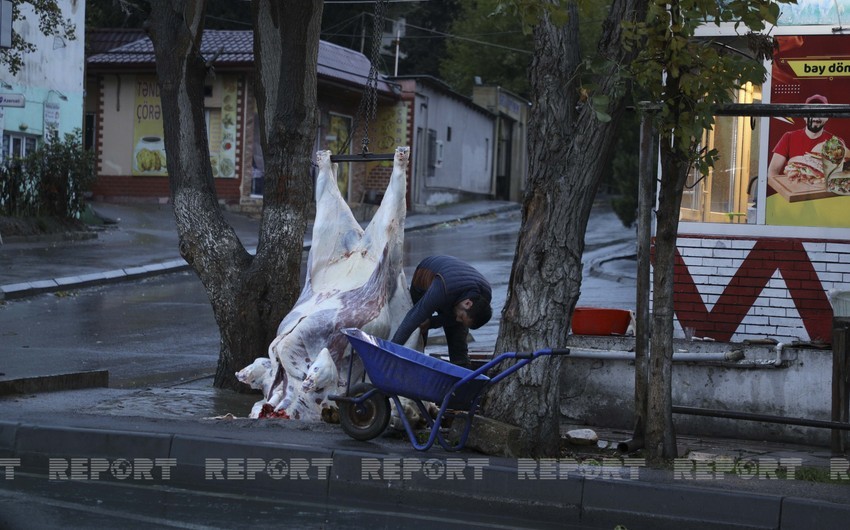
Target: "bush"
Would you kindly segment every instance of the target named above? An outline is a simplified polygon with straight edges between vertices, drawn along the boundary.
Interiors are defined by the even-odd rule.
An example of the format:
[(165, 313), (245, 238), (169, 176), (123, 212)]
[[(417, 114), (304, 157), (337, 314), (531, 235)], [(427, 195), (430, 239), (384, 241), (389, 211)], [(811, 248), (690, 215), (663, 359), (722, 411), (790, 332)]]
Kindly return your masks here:
[(77, 128), (74, 133), (65, 135), (64, 141), (59, 140), (58, 135), (54, 133), (50, 142), (45, 142), (34, 152), (22, 159), (18, 158), (7, 159), (0, 166), (0, 215), (16, 217), (35, 216), (50, 216), (64, 218), (78, 218), (85, 209), (84, 193), (90, 189), (95, 179), (94, 168), (94, 153), (83, 148), (81, 131)]

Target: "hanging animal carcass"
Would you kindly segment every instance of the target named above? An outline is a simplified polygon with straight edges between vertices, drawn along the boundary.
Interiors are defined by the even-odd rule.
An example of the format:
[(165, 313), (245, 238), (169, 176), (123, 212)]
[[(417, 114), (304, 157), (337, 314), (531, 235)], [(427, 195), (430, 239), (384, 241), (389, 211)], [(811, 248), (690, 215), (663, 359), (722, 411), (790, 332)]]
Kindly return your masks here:
[[(326, 397), (340, 391), (347, 381), (350, 345), (339, 329), (354, 326), (376, 336), (388, 338), (412, 305), (403, 269), (403, 241), (406, 212), (406, 172), (410, 153), (408, 147), (398, 147), (395, 152), (393, 171), (382, 202), (365, 230), (359, 224), (337, 188), (336, 164), (332, 164), (330, 151), (317, 152), (316, 213), (304, 287), (298, 300), (279, 325), (276, 338), (269, 347), (269, 358), (254, 361), (263, 370), (250, 370), (252, 365), (237, 373), (238, 380), (264, 391), (265, 398), (254, 406), (251, 416), (255, 418), (266, 403), (293, 419), (320, 420), (324, 409), (336, 406)], [(266, 361), (271, 361), (275, 379), (271, 384), (267, 379)], [(355, 362), (352, 382), (362, 375), (362, 364)], [(253, 373), (263, 376), (252, 380)]]

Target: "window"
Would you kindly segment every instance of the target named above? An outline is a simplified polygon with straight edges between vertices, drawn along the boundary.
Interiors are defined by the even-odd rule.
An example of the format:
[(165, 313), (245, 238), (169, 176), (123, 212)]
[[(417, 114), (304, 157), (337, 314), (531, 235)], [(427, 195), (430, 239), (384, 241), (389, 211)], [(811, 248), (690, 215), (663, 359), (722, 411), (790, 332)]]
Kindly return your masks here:
[(438, 166), (438, 153), (437, 132), (433, 129), (428, 129), (428, 135), (427, 160), (428, 160), (426, 176), (431, 176), (432, 178), (435, 174), (435, 170)]
[[(751, 223), (755, 220), (747, 216), (754, 216), (754, 199), (756, 186), (751, 185), (758, 177), (759, 120), (752, 120), (748, 117), (716, 117), (713, 129), (705, 132), (702, 143), (708, 150), (717, 149), (719, 157), (714, 166), (704, 178), (695, 167), (690, 173), (683, 191), (680, 219), (684, 221), (730, 223)], [(751, 103), (761, 101), (761, 88), (748, 84), (738, 92), (735, 103)]]
[(2, 155), (2, 159), (11, 158), (21, 158), (25, 157), (36, 149), (37, 143), (37, 136), (5, 132), (3, 136)]
[(84, 118), (84, 148), (89, 151), (95, 147), (96, 129), (96, 114), (91, 112), (86, 112)]

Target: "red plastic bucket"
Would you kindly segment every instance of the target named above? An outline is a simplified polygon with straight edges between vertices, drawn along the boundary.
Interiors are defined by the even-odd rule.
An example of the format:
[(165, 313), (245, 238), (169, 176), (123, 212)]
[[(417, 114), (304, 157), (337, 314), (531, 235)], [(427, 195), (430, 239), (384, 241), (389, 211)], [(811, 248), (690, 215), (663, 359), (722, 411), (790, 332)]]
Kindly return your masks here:
[(624, 335), (630, 323), (630, 314), (629, 310), (606, 308), (580, 307), (576, 307), (573, 314), (571, 324), (573, 334), (578, 335)]

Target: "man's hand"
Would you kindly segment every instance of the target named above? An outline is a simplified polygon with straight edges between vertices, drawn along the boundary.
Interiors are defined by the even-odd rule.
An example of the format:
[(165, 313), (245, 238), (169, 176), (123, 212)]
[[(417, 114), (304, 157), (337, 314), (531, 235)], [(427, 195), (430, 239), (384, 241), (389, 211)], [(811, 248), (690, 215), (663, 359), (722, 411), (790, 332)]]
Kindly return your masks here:
[(423, 323), (419, 325), (420, 334), (421, 333), (425, 336), (426, 336), (430, 328), (431, 330), (431, 323), (430, 319), (426, 319)]

